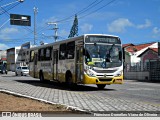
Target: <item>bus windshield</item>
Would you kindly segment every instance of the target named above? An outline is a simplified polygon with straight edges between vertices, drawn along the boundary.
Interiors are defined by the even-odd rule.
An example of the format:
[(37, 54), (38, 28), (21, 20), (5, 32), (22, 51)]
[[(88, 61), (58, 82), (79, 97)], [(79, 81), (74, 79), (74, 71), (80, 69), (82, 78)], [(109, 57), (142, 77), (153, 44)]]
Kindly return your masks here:
[(122, 49), (120, 44), (105, 44), (96, 43), (92, 44), (86, 44), (85, 47), (85, 63), (90, 66), (101, 68), (107, 68), (120, 67), (122, 64)]

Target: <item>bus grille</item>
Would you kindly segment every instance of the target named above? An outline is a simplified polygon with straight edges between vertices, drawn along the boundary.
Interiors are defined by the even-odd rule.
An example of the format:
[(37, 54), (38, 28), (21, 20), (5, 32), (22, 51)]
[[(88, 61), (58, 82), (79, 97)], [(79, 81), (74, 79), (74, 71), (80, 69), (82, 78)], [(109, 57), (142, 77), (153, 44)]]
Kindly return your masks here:
[(100, 73), (113, 73), (117, 70), (94, 70), (95, 72)]
[(111, 79), (99, 79), (99, 81), (104, 82), (109, 82), (113, 80)]

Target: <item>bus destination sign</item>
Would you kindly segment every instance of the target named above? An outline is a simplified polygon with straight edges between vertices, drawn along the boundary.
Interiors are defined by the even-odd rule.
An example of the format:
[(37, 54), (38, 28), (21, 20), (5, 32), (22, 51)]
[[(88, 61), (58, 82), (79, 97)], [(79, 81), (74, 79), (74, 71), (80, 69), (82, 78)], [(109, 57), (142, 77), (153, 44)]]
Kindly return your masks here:
[(108, 36), (88, 36), (87, 38), (86, 36), (85, 42), (88, 43), (106, 43), (117, 44), (121, 44), (120, 40), (118, 39), (120, 38)]

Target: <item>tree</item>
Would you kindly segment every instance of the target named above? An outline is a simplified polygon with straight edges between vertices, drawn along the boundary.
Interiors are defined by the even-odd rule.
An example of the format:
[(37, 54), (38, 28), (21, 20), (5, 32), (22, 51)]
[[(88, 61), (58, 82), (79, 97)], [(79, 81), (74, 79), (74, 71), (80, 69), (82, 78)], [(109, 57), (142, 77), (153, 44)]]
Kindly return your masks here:
[(76, 14), (75, 17), (74, 22), (70, 31), (70, 33), (68, 37), (69, 38), (76, 36), (78, 36), (78, 19)]

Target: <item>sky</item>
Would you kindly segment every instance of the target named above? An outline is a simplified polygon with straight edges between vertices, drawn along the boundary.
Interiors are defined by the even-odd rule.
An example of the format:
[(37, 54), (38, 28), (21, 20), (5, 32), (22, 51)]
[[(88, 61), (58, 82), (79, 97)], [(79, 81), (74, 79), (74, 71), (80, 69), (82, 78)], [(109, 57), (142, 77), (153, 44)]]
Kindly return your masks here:
[[(50, 43), (54, 42), (54, 31), (53, 29), (54, 25), (48, 25), (49, 22), (57, 22), (58, 28), (58, 40), (63, 40), (67, 38), (70, 32), (70, 30), (73, 24), (75, 13), (78, 17), (78, 35), (87, 34), (109, 34), (119, 36), (121, 39), (123, 44), (131, 43), (135, 44), (139, 44), (151, 42), (156, 41), (160, 41), (160, 0), (25, 0), (21, 3), (16, 0), (0, 0), (0, 50), (3, 50), (17, 46), (19, 46), (27, 42), (31, 42), (31, 44), (34, 44), (34, 12), (33, 8), (35, 7), (39, 9), (36, 15), (36, 43), (38, 46), (42, 40), (45, 43)], [(11, 14), (16, 14), (27, 15), (31, 16), (31, 26), (22, 26), (10, 25), (9, 19)]]

